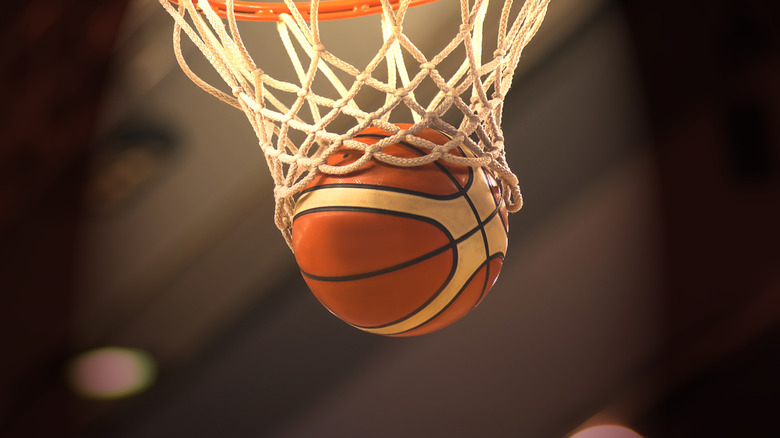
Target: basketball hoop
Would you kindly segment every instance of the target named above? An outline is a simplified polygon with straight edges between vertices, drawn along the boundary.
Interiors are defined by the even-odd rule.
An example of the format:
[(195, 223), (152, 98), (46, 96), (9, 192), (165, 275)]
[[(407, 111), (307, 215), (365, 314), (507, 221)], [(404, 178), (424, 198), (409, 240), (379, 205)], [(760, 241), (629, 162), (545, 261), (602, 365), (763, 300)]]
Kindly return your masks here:
[[(513, 9), (513, 0), (502, 0), (491, 9), (489, 0), (459, 0), (459, 12), (461, 21), (458, 31), (441, 51), (432, 55), (423, 53), (404, 30), (403, 23), (411, 8), (434, 0), (313, 0), (306, 2), (262, 3), (208, 0), (158, 0), (175, 20), (173, 40), (177, 59), (184, 72), (201, 88), (245, 113), (256, 134), (275, 182), (275, 221), (288, 243), (292, 242), (292, 221), (297, 195), (320, 174), (348, 174), (373, 160), (403, 167), (419, 166), (436, 161), (489, 169), (499, 182), (508, 211), (517, 211), (523, 206), (518, 180), (506, 163), (501, 125), (503, 101), (524, 48), (542, 23), (549, 0), (529, 0)], [(328, 50), (320, 39), (320, 20), (342, 19), (378, 13), (382, 43), (373, 59), (364, 67), (354, 66)], [(288, 54), (295, 72), (295, 78), (272, 78), (251, 57), (239, 32), (237, 20), (275, 20), (281, 42)], [(182, 55), (181, 31), (189, 37), (224, 80), (230, 92), (225, 92), (203, 80), (192, 71)], [(384, 148), (402, 141), (428, 152), (425, 156), (403, 158), (382, 152)], [(496, 46), (484, 49), (482, 35), (488, 10), (495, 12)], [(361, 108), (356, 98), (363, 89), (384, 95), (384, 103), (375, 109)], [(328, 165), (327, 158), (344, 148), (363, 154), (348, 166)], [(381, 129), (389, 135), (372, 145), (355, 140), (355, 136), (369, 128)], [(454, 73), (445, 78), (439, 70), (446, 59), (458, 57), (455, 53), (466, 53)], [(433, 128), (445, 134), (449, 140), (440, 145), (415, 134)], [(422, 83), (435, 84), (436, 91), (430, 100), (422, 101), (415, 92)], [(410, 114), (408, 126), (392, 124), (400, 111)], [(333, 126), (336, 119), (351, 121), (351, 127), (337, 131)], [(334, 96), (319, 92), (315, 85), (327, 83)], [(456, 122), (446, 121), (454, 112), (461, 118)], [(449, 153), (455, 148), (466, 150), (466, 155)], [(346, 21), (340, 32), (350, 32)]]
[[(317, 16), (319, 20), (328, 20), (341, 19), (382, 13), (382, 0), (320, 0), (317, 9)], [(234, 1), (232, 9), (237, 19), (248, 21), (277, 21), (281, 14), (292, 14), (290, 7), (284, 3), (264, 3), (241, 1)], [(220, 17), (227, 18), (229, 8), (225, 1), (213, 0), (207, 0), (211, 7)], [(305, 21), (310, 21), (312, 6), (308, 2), (295, 5)], [(432, 2), (437, 0), (411, 0), (410, 7)], [(390, 0), (389, 2), (393, 9), (398, 9), (402, 0)], [(171, 0), (178, 4), (179, 0)]]

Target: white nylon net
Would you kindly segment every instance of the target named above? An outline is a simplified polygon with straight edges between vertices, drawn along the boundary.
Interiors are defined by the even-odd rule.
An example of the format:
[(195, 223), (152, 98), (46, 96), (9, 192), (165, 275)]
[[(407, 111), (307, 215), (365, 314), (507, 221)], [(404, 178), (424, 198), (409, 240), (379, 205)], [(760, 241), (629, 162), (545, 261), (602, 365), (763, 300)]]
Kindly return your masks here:
[[(227, 19), (220, 18), (207, 1), (180, 0), (178, 7), (165, 0), (158, 0), (175, 20), (173, 40), (177, 59), (184, 72), (201, 88), (229, 104), (244, 111), (256, 134), (275, 183), (275, 222), (290, 245), (295, 196), (319, 173), (342, 174), (354, 171), (373, 159), (399, 166), (416, 166), (438, 160), (490, 169), (500, 182), (508, 211), (521, 209), (522, 199), (517, 178), (506, 164), (501, 120), (504, 99), (523, 49), (542, 23), (549, 0), (528, 0), (513, 14), (513, 0), (499, 0), (496, 47), (490, 55), (483, 57), (483, 30), (490, 0), (460, 0), (460, 28), (450, 42), (432, 57), (426, 56), (404, 32), (403, 24), (409, 10), (409, 0), (402, 0), (395, 11), (388, 0), (382, 0), (383, 14), (379, 16), (382, 43), (377, 53), (365, 67), (359, 68), (332, 54), (320, 41), (320, 24), (316, 18), (319, 0), (311, 0), (311, 23), (305, 20), (292, 0), (284, 0), (293, 13), (281, 15), (276, 25), (280, 39), (290, 58), (298, 82), (284, 81), (270, 77), (252, 59), (240, 35), (231, 0), (226, 1)], [(191, 39), (230, 88), (231, 95), (204, 81), (191, 70), (182, 55), (181, 31)], [(403, 140), (429, 151), (424, 157), (402, 158), (383, 153), (382, 148)], [(327, 158), (341, 148), (363, 151), (362, 157), (349, 165), (331, 166), (326, 163)], [(393, 134), (372, 146), (353, 140), (354, 136), (372, 125)], [(365, 88), (375, 90), (384, 96), (384, 104), (369, 112), (358, 105), (357, 97)], [(415, 136), (418, 131), (429, 127), (441, 130), (453, 139), (441, 146)], [(438, 67), (455, 52), (465, 58), (450, 76), (444, 77)], [(335, 89), (337, 97), (327, 97), (312, 85), (324, 79)], [(435, 85), (437, 91), (424, 101), (415, 93), (423, 83)], [(474, 157), (456, 156), (448, 152), (459, 145), (471, 151)], [(404, 107), (411, 120), (390, 120)], [(391, 122), (414, 122), (408, 129), (400, 129)], [(349, 32), (349, 20), (344, 20), (343, 31)], [(350, 119), (349, 128), (343, 129), (344, 118)], [(459, 115), (457, 122), (452, 120), (453, 111)]]

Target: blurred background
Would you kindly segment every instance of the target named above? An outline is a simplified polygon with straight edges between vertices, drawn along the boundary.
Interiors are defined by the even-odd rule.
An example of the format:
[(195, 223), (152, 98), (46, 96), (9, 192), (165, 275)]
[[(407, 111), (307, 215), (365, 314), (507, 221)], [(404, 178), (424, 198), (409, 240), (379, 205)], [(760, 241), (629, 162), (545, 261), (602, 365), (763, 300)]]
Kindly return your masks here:
[[(479, 308), (446, 330), (417, 338), (388, 339), (351, 329), (320, 306), (299, 276), (293, 257), (273, 224), (272, 181), (245, 115), (199, 90), (178, 68), (171, 47), (172, 20), (154, 0), (33, 0), (7, 6), (2, 16), (0, 198), (0, 436), (17, 437), (518, 437), (561, 438), (592, 426), (620, 424), (645, 437), (778, 437), (780, 323), (780, 3), (754, 0), (689, 4), (672, 1), (552, 0), (544, 26), (526, 49), (505, 107), (504, 125), (509, 163), (520, 178), (526, 205), (510, 219), (510, 248), (499, 281)], [(455, 17), (445, 0), (413, 10), (424, 41), (439, 45)], [(262, 53), (261, 66), (287, 62), (269, 24), (251, 23), (242, 29)], [(197, 49), (185, 44), (185, 55), (197, 71), (207, 71)], [(587, 436), (630, 437), (613, 427)]]

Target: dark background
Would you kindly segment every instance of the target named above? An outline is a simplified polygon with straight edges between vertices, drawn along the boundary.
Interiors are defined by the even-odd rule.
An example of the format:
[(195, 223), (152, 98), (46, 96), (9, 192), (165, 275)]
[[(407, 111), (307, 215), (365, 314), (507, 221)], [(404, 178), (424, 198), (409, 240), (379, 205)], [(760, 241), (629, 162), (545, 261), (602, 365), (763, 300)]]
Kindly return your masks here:
[[(543, 250), (558, 241), (544, 234), (563, 205), (575, 205), (574, 214), (609, 214), (593, 199), (575, 202), (585, 186), (611, 193), (604, 175), (629, 175), (612, 182), (618, 191), (637, 172), (648, 172), (651, 206), (652, 250), (636, 260), (654, 264), (648, 288), (656, 306), (648, 318), (655, 334), (635, 342), (650, 344), (617, 380), (599, 386), (598, 379), (575, 406), (564, 402), (568, 388), (587, 384), (591, 375), (557, 368), (556, 354), (515, 357), (512, 348), (529, 336), (538, 342), (527, 351), (562, 348), (573, 352), (578, 345), (557, 340), (553, 329), (533, 338), (512, 315), (512, 308), (480, 307), (474, 327), (457, 327), (452, 334), (404, 343), (357, 333), (332, 318), (311, 298), (291, 265), (240, 313), (231, 314), (189, 354), (168, 354), (154, 338), (165, 337), (166, 326), (141, 335), (121, 335), (121, 328), (98, 333), (91, 339), (74, 337), (74, 308), (81, 306), (77, 264), (90, 213), (90, 190), (97, 147), (112, 133), (96, 135), (116, 53), (115, 47), (128, 1), (37, 0), (10, 5), (2, 17), (0, 192), (0, 435), (12, 437), (65, 436), (312, 436), (386, 436), (398, 432), (413, 436), (470, 436), (479, 429), (486, 436), (562, 437), (582, 424), (608, 418), (628, 425), (646, 437), (777, 437), (780, 354), (780, 207), (780, 5), (776, 2), (605, 2), (568, 33), (552, 41), (531, 69), (520, 76), (507, 102), (507, 134), (533, 121), (569, 133), (583, 144), (562, 144), (554, 131), (547, 140), (561, 155), (550, 159), (532, 145), (513, 155), (530, 200), (522, 213), (513, 217), (513, 245), (535, 239), (538, 252), (527, 256), (542, 273), (550, 262), (550, 278), (571, 276), (576, 269)], [(647, 136), (627, 148), (588, 153), (588, 144), (623, 128), (590, 117), (588, 109), (601, 104), (591, 96), (555, 86), (555, 78), (579, 78), (576, 66), (599, 57), (597, 45), (586, 44), (608, 24), (618, 22), (630, 55)], [(161, 373), (156, 387), (132, 399), (107, 403), (79, 400), (64, 384), (61, 371), (75, 352), (109, 343), (146, 348), (159, 358)], [(175, 160), (176, 136), (157, 126), (129, 120), (131, 134), (153, 139), (155, 156)], [(356, 394), (373, 388), (390, 394), (398, 381), (428, 377), (402, 398), (411, 408), (394, 403), (398, 399), (378, 397), (372, 405)], [(541, 382), (558, 382), (561, 387), (512, 384), (512, 366), (537, 362), (546, 373)], [(562, 253), (598, 253), (605, 240), (575, 240), (580, 245), (558, 248)], [(558, 325), (557, 308), (536, 308), (539, 323), (528, 330)], [(522, 414), (535, 406), (514, 394), (530, 389), (550, 414)], [(406, 357), (397, 375), (382, 377), (384, 359)], [(609, 356), (584, 349), (579, 355), (605, 361), (587, 364), (609, 371)], [(269, 215), (252, 213), (255, 227), (272, 227)], [(431, 376), (401, 370), (440, 366)], [(608, 228), (593, 238), (622, 239), (633, 233), (611, 235)], [(565, 175), (540, 190), (545, 174)], [(616, 258), (614, 277), (629, 275)], [(518, 381), (537, 378), (518, 367)], [(343, 411), (327, 408), (334, 400), (344, 400)], [(577, 278), (558, 287), (573, 290)], [(491, 399), (497, 406), (470, 406)], [(508, 304), (524, 305), (523, 295)], [(463, 360), (473, 354), (486, 360)], [(594, 160), (577, 160), (581, 152)]]

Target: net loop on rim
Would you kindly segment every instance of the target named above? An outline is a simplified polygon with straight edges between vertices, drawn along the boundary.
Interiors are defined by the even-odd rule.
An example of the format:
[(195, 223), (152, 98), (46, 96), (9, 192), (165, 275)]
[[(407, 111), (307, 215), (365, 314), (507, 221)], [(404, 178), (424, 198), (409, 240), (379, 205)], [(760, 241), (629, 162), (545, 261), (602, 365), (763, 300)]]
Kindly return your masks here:
[[(225, 1), (222, 9), (214, 6), (214, 0), (177, 0), (176, 8), (169, 0), (158, 0), (175, 21), (173, 39), (176, 58), (185, 74), (202, 89), (245, 113), (258, 139), (275, 183), (275, 222), (289, 244), (296, 195), (320, 173), (345, 174), (355, 171), (372, 159), (402, 167), (418, 166), (438, 160), (491, 170), (498, 179), (508, 211), (520, 210), (522, 199), (517, 178), (507, 166), (501, 124), (504, 99), (523, 49), (542, 23), (549, 0), (526, 0), (517, 12), (512, 12), (512, 0), (499, 0), (496, 47), (488, 51), (493, 57), (483, 61), (483, 33), (490, 0), (459, 0), (461, 24), (455, 36), (435, 56), (427, 57), (404, 31), (402, 25), (410, 7), (434, 0), (360, 0), (360, 4), (379, 4), (382, 45), (364, 68), (359, 68), (331, 53), (321, 40), (319, 21), (334, 3), (357, 3), (348, 0), (330, 1), (312, 0), (305, 4), (287, 0), (283, 4), (287, 9), (276, 17), (276, 29), (280, 40), (289, 57), (295, 82), (273, 78), (257, 65), (248, 52), (239, 32), (237, 20), (246, 18), (241, 15), (242, 2)], [(229, 94), (206, 82), (193, 72), (182, 55), (181, 40), (182, 31), (194, 43), (231, 90)], [(383, 148), (402, 140), (428, 152), (422, 157), (404, 158), (382, 152)], [(358, 150), (362, 155), (353, 163), (338, 166), (326, 164), (329, 156), (342, 149)], [(388, 136), (371, 145), (355, 140), (354, 136), (370, 127), (385, 130)], [(452, 138), (442, 146), (414, 135), (427, 127), (437, 129)], [(384, 102), (370, 110), (358, 103), (365, 91), (384, 95)], [(399, 119), (399, 113), (412, 124), (402, 127), (390, 123)], [(457, 156), (449, 152), (459, 146), (468, 156)], [(448, 58), (454, 72), (444, 74), (443, 68)], [(465, 54), (465, 59), (455, 60), (455, 51)], [(434, 91), (422, 100), (426, 86)], [(267, 8), (269, 3), (253, 3)]]

